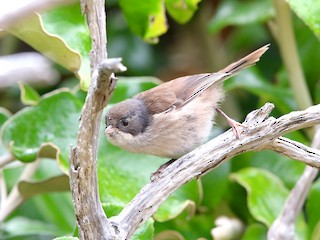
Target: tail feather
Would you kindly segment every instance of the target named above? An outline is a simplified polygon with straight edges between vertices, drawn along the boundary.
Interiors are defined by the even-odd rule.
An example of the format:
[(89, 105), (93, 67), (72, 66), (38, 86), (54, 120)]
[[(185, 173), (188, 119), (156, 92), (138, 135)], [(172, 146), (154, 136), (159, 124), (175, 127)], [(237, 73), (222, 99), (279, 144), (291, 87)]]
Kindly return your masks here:
[(239, 71), (251, 66), (258, 62), (260, 58), (269, 48), (270, 44), (268, 44), (260, 48), (246, 56), (241, 59), (240, 60), (229, 65), (225, 68), (219, 71), (219, 73), (224, 73), (231, 74), (228, 76), (231, 76), (237, 74)]

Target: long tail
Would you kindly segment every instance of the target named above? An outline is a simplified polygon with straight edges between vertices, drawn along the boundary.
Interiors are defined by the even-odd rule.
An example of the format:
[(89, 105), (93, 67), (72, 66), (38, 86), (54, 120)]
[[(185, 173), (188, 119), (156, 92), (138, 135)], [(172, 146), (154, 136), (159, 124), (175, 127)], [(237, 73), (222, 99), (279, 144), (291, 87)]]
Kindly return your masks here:
[(246, 56), (241, 59), (240, 60), (229, 65), (225, 68), (219, 71), (219, 73), (226, 73), (230, 74), (228, 78), (233, 75), (237, 74), (239, 71), (251, 66), (258, 62), (260, 58), (269, 48), (270, 44), (268, 44), (260, 48)]

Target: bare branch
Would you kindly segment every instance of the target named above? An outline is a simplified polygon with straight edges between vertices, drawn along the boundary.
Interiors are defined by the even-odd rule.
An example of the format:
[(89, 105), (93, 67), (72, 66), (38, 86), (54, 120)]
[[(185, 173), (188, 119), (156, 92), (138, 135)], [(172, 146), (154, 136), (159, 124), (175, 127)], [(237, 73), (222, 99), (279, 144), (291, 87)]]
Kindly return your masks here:
[(15, 160), (14, 156), (10, 153), (5, 153), (7, 154), (3, 154), (0, 158), (0, 169), (1, 169), (6, 165), (9, 163), (13, 162)]
[[(313, 106), (303, 111), (292, 112), (277, 119), (268, 116), (273, 108), (273, 104), (267, 104), (261, 108), (248, 114), (245, 123), (247, 127), (243, 129), (240, 140), (238, 140), (230, 130), (224, 133), (177, 160), (170, 165), (161, 173), (157, 179), (147, 184), (123, 210), (119, 215), (110, 219), (112, 225), (120, 231), (121, 239), (129, 239), (138, 227), (148, 219), (158, 208), (165, 200), (168, 196), (181, 186), (194, 178), (200, 177), (219, 165), (223, 162), (241, 153), (251, 151), (257, 151), (270, 148), (270, 142), (274, 141), (285, 133), (299, 129), (312, 126), (320, 123), (320, 105)], [(313, 152), (315, 155), (320, 153), (310, 148), (304, 147), (301, 151), (304, 149), (309, 152)], [(290, 144), (289, 146), (296, 150), (297, 146)], [(302, 161), (310, 164), (310, 160), (303, 160)], [(319, 167), (319, 162), (315, 164)], [(303, 157), (303, 153), (299, 156)]]
[(37, 160), (33, 162), (26, 165), (19, 179), (15, 185), (12, 189), (10, 193), (3, 203), (1, 203), (0, 216), (0, 222), (4, 221), (20, 204), (26, 200), (24, 196), (20, 193), (19, 189), (19, 185), (20, 181), (26, 180), (30, 180), (37, 169), (39, 165), (40, 162), (41, 161)]
[(109, 100), (115, 85), (115, 78), (113, 73), (122, 71), (126, 69), (121, 63), (121, 59), (107, 59), (106, 44), (106, 20), (104, 2), (103, 0), (81, 0), (82, 11), (86, 16), (92, 40), (91, 60), (92, 78), (90, 86), (84, 106), (83, 106), (78, 134), (77, 146), (71, 151), (70, 160), (70, 186), (74, 203), (77, 220), (79, 228), (79, 235), (80, 239), (92, 240), (101, 239), (118, 239), (114, 231), (106, 217), (100, 202), (98, 190), (97, 175), (97, 152), (100, 124), (102, 111)]
[(0, 56), (0, 65), (2, 66), (0, 70), (0, 88), (4, 88), (18, 84), (18, 82), (23, 82), (30, 83), (38, 85), (52, 85), (56, 83), (59, 75), (57, 71), (52, 67), (52, 63), (44, 56), (38, 53), (30, 52), (24, 53), (19, 53), (6, 56)]
[[(295, 228), (295, 224), (297, 217), (301, 210), (307, 196), (309, 192), (311, 185), (313, 181), (316, 177), (319, 171), (318, 169), (307, 166), (299, 179), (294, 187), (291, 191), (284, 205), (283, 209), (281, 213), (273, 223), (268, 232), (268, 240), (277, 239), (290, 240), (294, 239)], [(320, 126), (318, 126), (312, 143), (313, 151), (320, 152), (315, 149), (320, 149)], [(309, 150), (305, 153), (306, 159), (310, 157), (307, 155), (314, 155)], [(311, 166), (315, 166), (313, 164), (313, 160), (311, 160)], [(315, 160), (319, 161), (320, 160), (319, 156)], [(284, 152), (289, 152), (285, 149), (283, 149)], [(291, 156), (296, 159), (298, 158)], [(303, 154), (303, 152), (300, 153)]]
[(306, 146), (305, 145), (300, 143), (283, 137), (280, 137), (270, 144), (267, 148), (287, 157), (301, 161), (306, 164), (313, 167), (320, 168), (320, 151), (315, 148), (316, 147), (311, 148)]

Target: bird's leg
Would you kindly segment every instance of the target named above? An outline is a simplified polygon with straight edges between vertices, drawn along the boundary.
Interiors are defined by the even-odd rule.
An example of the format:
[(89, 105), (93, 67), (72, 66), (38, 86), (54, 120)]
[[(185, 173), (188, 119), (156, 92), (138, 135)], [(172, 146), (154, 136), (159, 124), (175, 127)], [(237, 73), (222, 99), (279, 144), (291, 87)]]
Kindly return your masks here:
[(156, 180), (163, 171), (164, 173), (165, 168), (166, 168), (176, 160), (177, 159), (172, 159), (167, 162), (163, 164), (159, 167), (157, 171), (151, 174), (150, 179), (152, 181)]
[(240, 136), (239, 131), (240, 133), (239, 127), (246, 127), (246, 125), (240, 123), (234, 120), (225, 114), (220, 108), (216, 108), (216, 111), (220, 113), (227, 121), (230, 126), (231, 126), (234, 134), (237, 138), (238, 139), (240, 139)]

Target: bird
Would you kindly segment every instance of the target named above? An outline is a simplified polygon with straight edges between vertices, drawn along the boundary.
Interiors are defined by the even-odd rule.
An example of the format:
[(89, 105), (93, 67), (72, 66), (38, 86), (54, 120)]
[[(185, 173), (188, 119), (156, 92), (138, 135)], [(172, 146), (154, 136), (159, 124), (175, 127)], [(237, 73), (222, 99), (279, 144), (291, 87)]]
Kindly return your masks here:
[(267, 44), (221, 70), (214, 73), (205, 73), (181, 77), (163, 83), (155, 87), (140, 93), (131, 98), (111, 106), (107, 112), (105, 118), (106, 127), (105, 130), (105, 135), (111, 143), (129, 152), (149, 155), (153, 155), (165, 158), (177, 159), (198, 147), (208, 140), (216, 111), (220, 112), (227, 120), (239, 139), (238, 127), (243, 125), (228, 117), (220, 110), (219, 105), (224, 98), (223, 82), (242, 70), (255, 64), (268, 49), (270, 44)]

